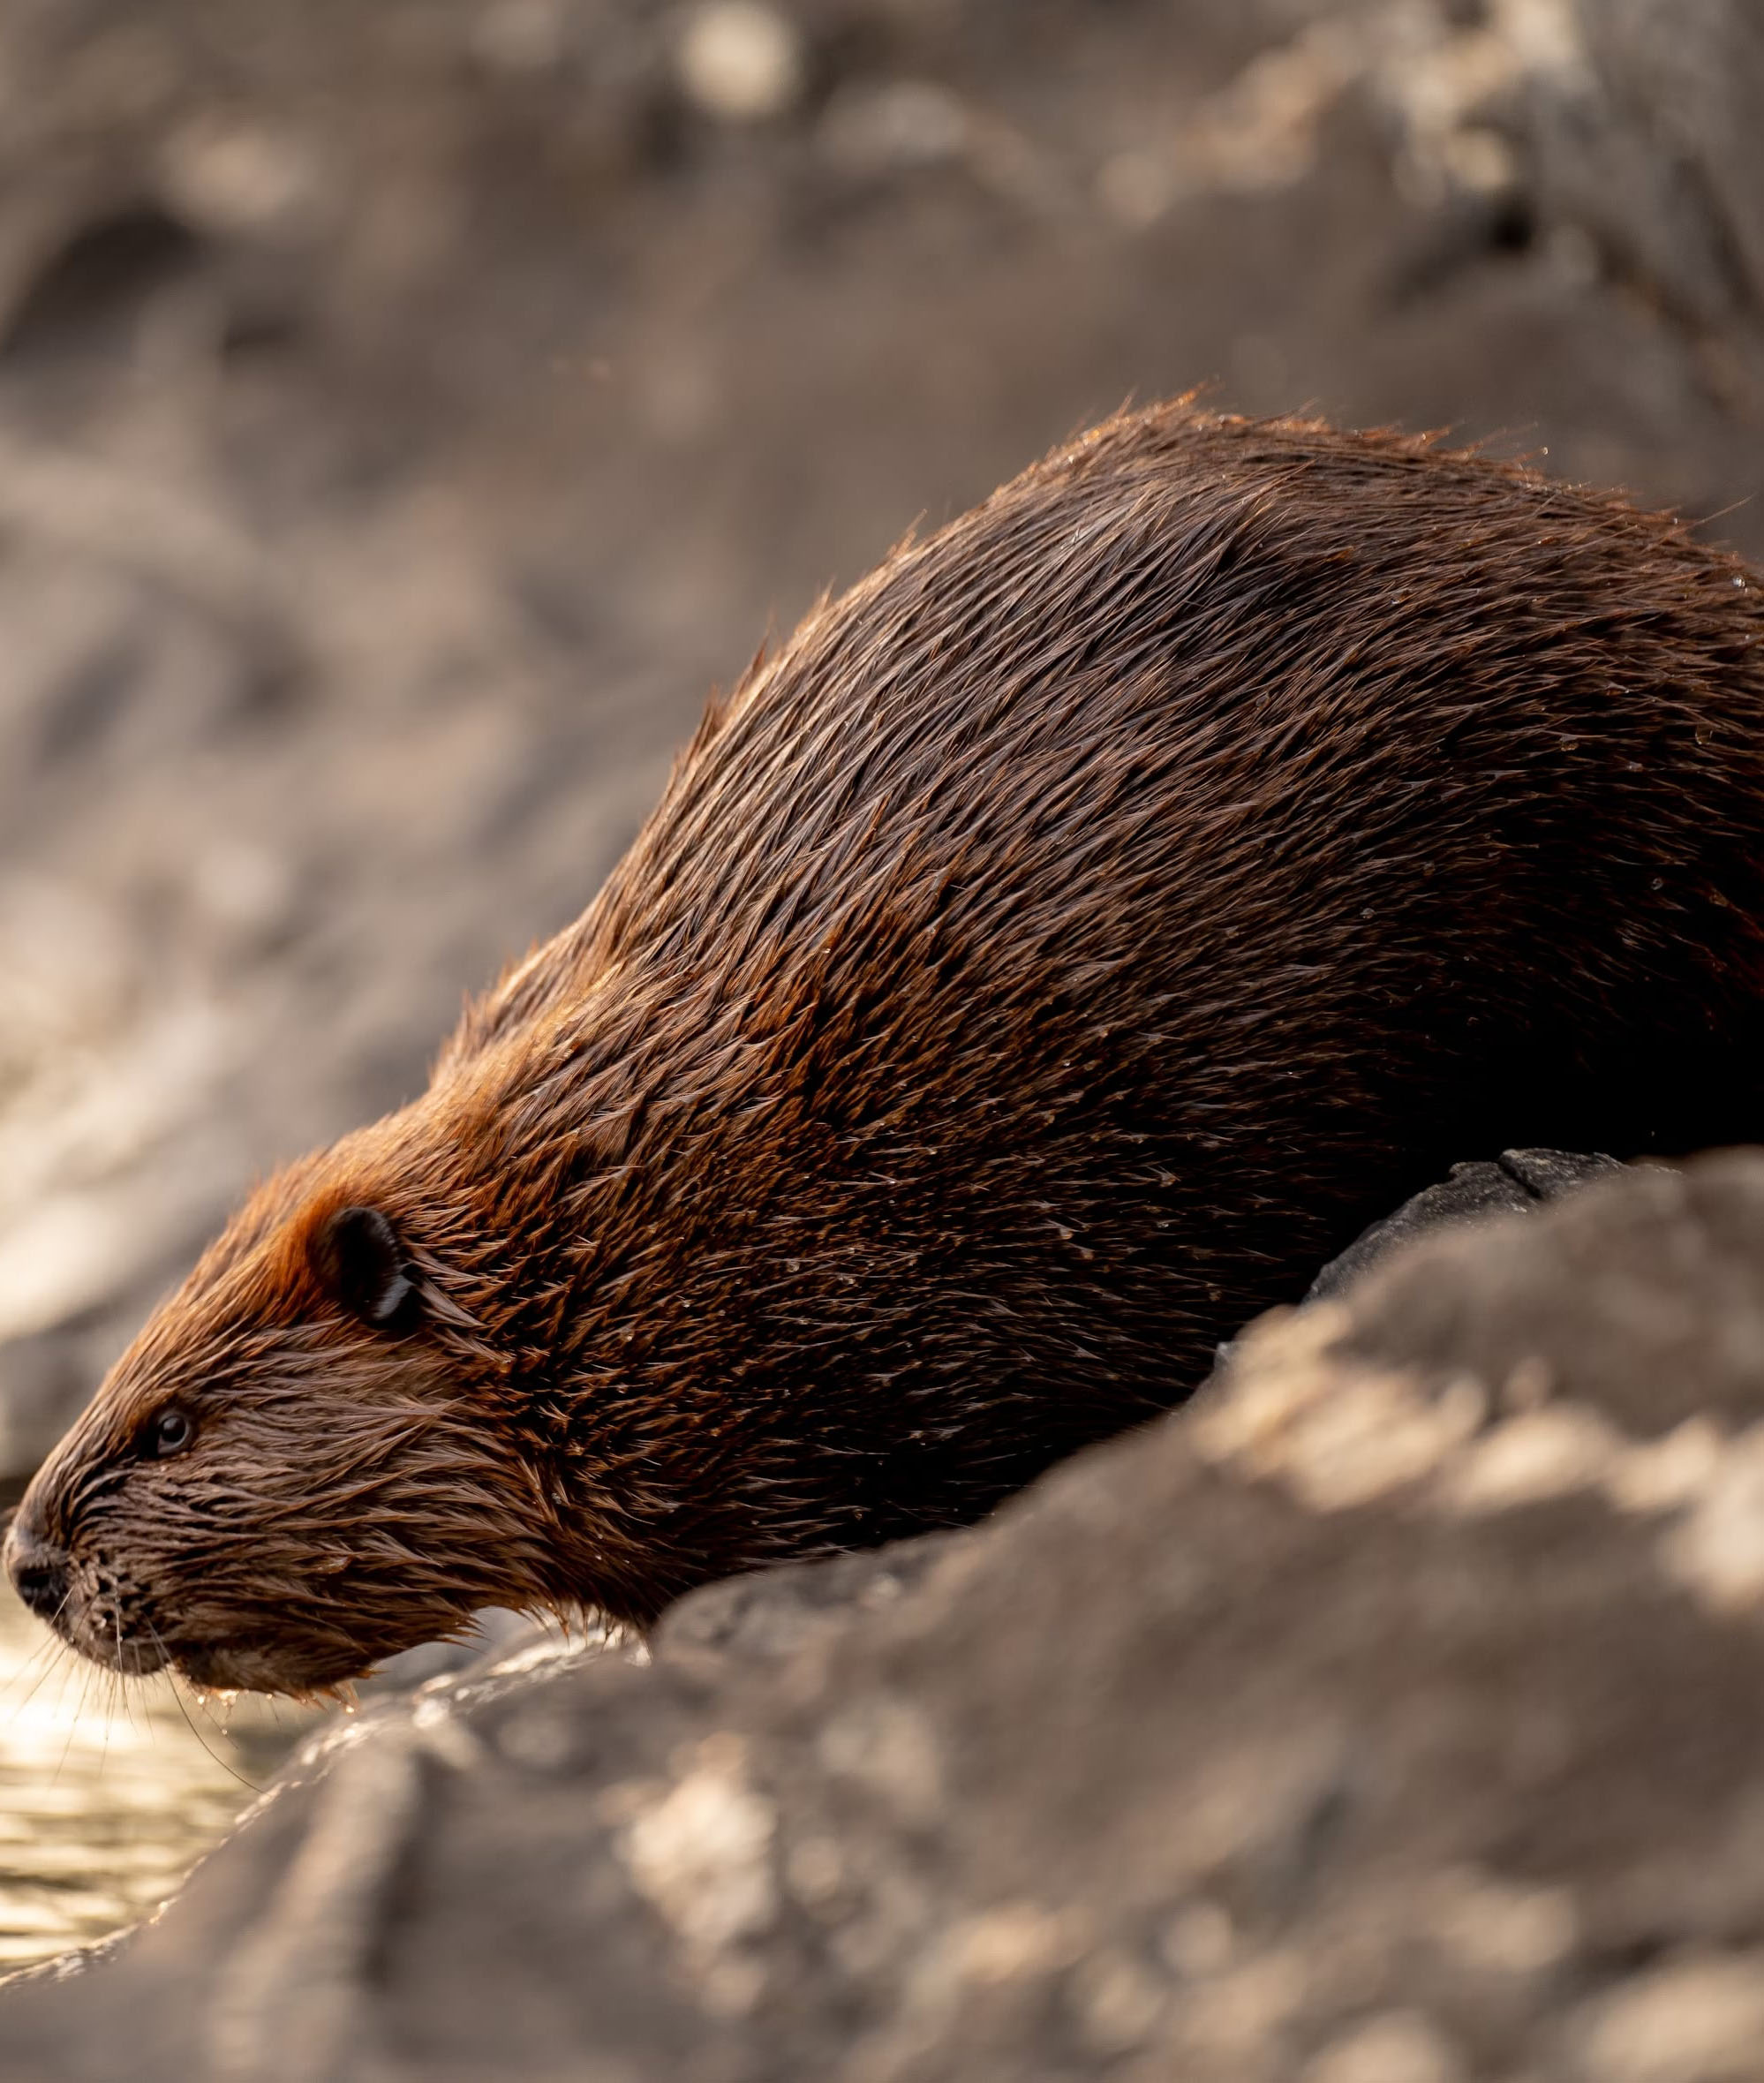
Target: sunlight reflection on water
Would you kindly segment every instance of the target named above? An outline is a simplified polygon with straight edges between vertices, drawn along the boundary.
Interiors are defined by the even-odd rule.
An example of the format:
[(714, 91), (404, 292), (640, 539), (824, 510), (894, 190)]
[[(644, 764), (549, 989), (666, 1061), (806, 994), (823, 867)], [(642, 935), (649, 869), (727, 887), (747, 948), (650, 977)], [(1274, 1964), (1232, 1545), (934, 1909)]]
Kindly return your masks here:
[(0, 1581), (0, 1973), (105, 1935), (153, 1910), (174, 1891), (195, 1860), (229, 1828), (314, 1715), (289, 1705), (252, 1697), (228, 1708), (200, 1705), (163, 1678), (124, 1683), (62, 1650)]

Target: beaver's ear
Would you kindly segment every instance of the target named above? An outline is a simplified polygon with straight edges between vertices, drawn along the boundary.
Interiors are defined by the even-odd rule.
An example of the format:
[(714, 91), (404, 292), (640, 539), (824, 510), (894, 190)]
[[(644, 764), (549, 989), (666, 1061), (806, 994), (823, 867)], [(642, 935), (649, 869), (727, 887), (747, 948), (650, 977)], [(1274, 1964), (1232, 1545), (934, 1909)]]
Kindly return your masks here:
[(417, 1291), (396, 1234), (384, 1214), (371, 1206), (350, 1206), (329, 1214), (314, 1229), (311, 1248), (313, 1270), (322, 1287), (340, 1305), (364, 1323), (378, 1328), (402, 1327), (416, 1312)]

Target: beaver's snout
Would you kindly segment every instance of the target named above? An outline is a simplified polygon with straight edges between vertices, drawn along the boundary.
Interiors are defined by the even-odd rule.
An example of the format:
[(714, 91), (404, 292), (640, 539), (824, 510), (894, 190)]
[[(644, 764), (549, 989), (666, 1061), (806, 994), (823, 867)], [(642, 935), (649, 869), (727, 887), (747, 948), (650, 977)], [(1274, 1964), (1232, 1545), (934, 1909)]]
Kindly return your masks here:
[(71, 1559), (65, 1551), (43, 1539), (22, 1516), (15, 1520), (6, 1537), (4, 1553), (5, 1568), (21, 1600), (35, 1614), (52, 1624), (59, 1619), (68, 1601), (71, 1589)]
[(144, 1675), (160, 1668), (167, 1659), (163, 1648), (152, 1626), (142, 1627), (132, 1590), (105, 1562), (69, 1551), (42, 1531), (28, 1493), (14, 1519), (0, 1557), (20, 1599), (72, 1648), (97, 1662), (132, 1675)]

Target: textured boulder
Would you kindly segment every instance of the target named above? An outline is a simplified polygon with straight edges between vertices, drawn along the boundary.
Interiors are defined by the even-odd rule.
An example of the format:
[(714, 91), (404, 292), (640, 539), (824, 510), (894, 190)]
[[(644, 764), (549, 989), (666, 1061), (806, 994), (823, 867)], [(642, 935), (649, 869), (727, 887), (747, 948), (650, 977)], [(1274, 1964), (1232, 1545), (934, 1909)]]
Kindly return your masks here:
[(1335, 1299), (1263, 1322), (1196, 1407), (1065, 1467), (978, 1531), (706, 1589), (663, 1620), (648, 1665), (628, 1651), (527, 1652), (361, 1717), (307, 1759), (162, 1917), (77, 1979), (26, 1982), (0, 1996), (0, 2068), (34, 2077), (856, 2079), (1295, 2078), (1312, 2083), (1447, 2083), (1483, 2077), (1675, 2083), (1754, 2075), (1764, 2028), (1764, 1156), (1621, 1173), (1544, 1211), (1422, 1236)]
[(1317, 1274), (1306, 1294), (1308, 1302), (1335, 1295), (1398, 1246), (1446, 1225), (1504, 1213), (1530, 1214), (1594, 1179), (1617, 1169), (1617, 1160), (1607, 1157), (1532, 1149), (1507, 1151), (1498, 1159), (1469, 1161), (1454, 1166), (1448, 1179), (1415, 1195), (1393, 1214), (1373, 1225)]

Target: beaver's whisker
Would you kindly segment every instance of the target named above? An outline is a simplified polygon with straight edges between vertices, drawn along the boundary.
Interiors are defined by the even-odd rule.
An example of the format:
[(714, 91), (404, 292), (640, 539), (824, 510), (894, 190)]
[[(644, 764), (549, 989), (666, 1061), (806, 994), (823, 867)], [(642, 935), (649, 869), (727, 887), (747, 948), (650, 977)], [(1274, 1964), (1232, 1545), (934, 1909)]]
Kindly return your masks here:
[(67, 1720), (66, 1735), (54, 1771), (51, 1776), (51, 1785), (58, 1785), (72, 1750), (75, 1736), (87, 1718), (91, 1687), (98, 1668), (89, 1661), (81, 1659), (79, 1696), (73, 1713)]
[(183, 1718), (198, 1743), (214, 1762), (248, 1791), (255, 1794), (264, 1791), (261, 1786), (252, 1781), (212, 1747), (198, 1727), (185, 1699), (183, 1681), (175, 1664), (165, 1650), (165, 1644), (150, 1621), (147, 1625), (148, 1632), (164, 1661), (173, 1697), (177, 1702)]
[(33, 1651), (30, 1658), (13, 1676), (7, 1688), (9, 1694), (26, 1677), (33, 1664), (41, 1665), (22, 1697), (15, 1697), (9, 1702), (10, 1712), (20, 1716), (31, 1704), (49, 1678), (58, 1670), (64, 1673), (79, 1661), (75, 1651), (57, 1635), (49, 1634)]

